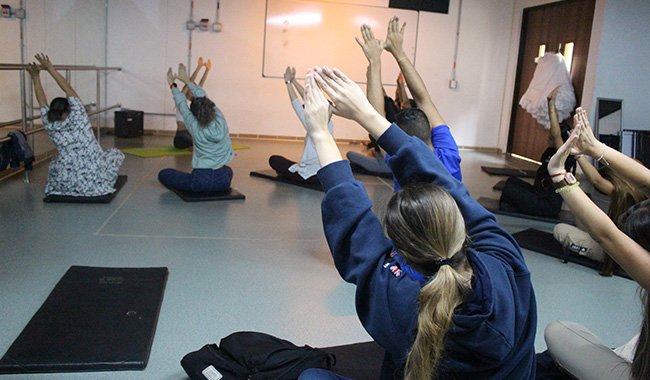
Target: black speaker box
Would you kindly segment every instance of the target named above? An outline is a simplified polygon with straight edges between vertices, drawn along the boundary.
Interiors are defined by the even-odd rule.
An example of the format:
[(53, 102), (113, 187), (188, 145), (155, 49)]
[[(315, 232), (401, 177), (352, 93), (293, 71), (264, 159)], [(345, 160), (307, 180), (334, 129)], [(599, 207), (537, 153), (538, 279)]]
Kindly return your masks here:
[(449, 12), (449, 0), (389, 0), (389, 8), (395, 8), (439, 13), (448, 14)]
[(123, 109), (114, 112), (114, 118), (114, 135), (117, 137), (138, 137), (143, 135), (143, 118), (144, 112), (135, 110)]

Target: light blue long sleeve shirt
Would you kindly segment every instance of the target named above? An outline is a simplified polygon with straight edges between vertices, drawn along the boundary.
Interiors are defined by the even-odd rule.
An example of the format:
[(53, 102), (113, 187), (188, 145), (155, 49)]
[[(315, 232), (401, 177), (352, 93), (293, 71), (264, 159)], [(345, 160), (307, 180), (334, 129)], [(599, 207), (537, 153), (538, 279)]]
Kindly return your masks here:
[[(210, 168), (215, 169), (230, 163), (234, 157), (234, 154), (227, 124), (222, 112), (215, 106), (216, 116), (215, 120), (203, 128), (189, 109), (185, 95), (174, 86), (172, 92), (176, 106), (183, 118), (186, 127), (192, 136), (194, 147), (192, 162), (192, 167), (196, 169)], [(206, 93), (202, 88), (190, 82), (188, 86), (194, 97), (205, 97)]]

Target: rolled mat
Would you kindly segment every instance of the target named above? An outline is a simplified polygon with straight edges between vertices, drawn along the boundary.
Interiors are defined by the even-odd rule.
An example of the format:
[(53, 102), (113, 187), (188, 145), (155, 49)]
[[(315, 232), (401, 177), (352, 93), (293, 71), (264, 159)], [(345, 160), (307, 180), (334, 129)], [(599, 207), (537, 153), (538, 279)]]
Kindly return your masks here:
[(72, 266), (66, 273), (0, 361), (0, 373), (32, 373), (130, 370), (144, 370), (148, 361), (168, 275), (168, 269), (164, 267), (152, 268), (113, 268)]

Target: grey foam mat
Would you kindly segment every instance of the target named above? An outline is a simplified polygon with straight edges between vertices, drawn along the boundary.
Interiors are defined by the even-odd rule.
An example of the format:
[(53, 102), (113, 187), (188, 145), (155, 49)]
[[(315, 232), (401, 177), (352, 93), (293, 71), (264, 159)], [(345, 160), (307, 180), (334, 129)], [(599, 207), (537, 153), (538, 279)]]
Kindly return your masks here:
[(575, 218), (571, 212), (564, 210), (560, 212), (557, 218), (553, 218), (529, 215), (515, 212), (501, 210), (499, 207), (499, 200), (485, 197), (481, 197), (476, 201), (489, 211), (495, 214), (505, 215), (515, 217), (546, 222), (551, 223), (565, 223), (575, 225)]
[(5, 354), (0, 360), (0, 373), (36, 373), (130, 370), (144, 369), (147, 364), (154, 336), (168, 274), (167, 268), (115, 268), (71, 266)]
[(267, 169), (269, 170), (253, 171), (250, 172), (250, 176), (255, 177), (267, 179), (277, 182), (288, 184), (296, 186), (310, 189), (320, 191), (324, 191), (320, 183), (317, 184), (305, 182), (299, 182), (293, 181), (285, 177), (278, 175), (276, 171), (271, 169)]
[(78, 196), (56, 195), (47, 195), (43, 200), (43, 202), (48, 203), (110, 203), (127, 181), (127, 175), (119, 175), (116, 180), (115, 187), (115, 192), (108, 194), (100, 196), (94, 196), (88, 197)]

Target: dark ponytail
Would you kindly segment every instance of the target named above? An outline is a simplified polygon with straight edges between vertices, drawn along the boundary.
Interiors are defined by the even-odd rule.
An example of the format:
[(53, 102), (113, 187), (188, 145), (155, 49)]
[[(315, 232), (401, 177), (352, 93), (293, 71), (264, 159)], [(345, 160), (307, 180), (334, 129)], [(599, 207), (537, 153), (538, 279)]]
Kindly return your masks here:
[(47, 114), (48, 121), (51, 122), (61, 121), (63, 118), (63, 114), (70, 111), (70, 106), (68, 101), (66, 98), (58, 97), (53, 99), (50, 105), (50, 109)]

